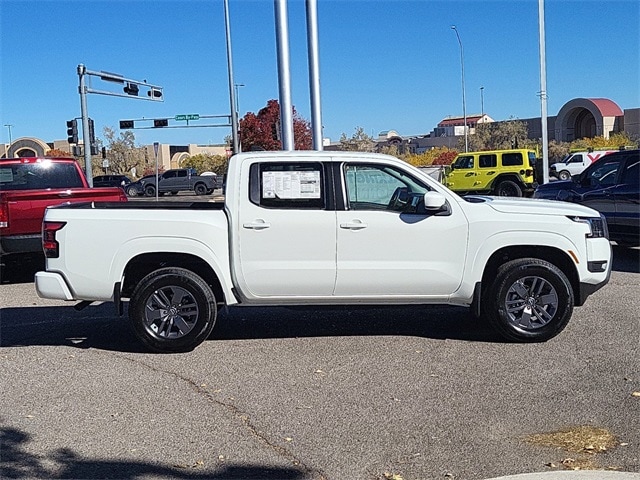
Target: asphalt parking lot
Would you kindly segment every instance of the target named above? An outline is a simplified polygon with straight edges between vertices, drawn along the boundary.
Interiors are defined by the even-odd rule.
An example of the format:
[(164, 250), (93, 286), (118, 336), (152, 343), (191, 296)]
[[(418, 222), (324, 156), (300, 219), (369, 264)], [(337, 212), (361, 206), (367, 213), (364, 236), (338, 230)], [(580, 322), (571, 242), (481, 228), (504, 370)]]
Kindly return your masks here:
[[(0, 379), (0, 478), (101, 478), (144, 479), (193, 478), (230, 479), (480, 479), (530, 472), (547, 472), (578, 468), (640, 473), (640, 250), (615, 247), (614, 270), (610, 283), (577, 309), (566, 331), (547, 343), (527, 345), (504, 343), (461, 308), (421, 307), (297, 308), (238, 308), (222, 313), (212, 337), (190, 354), (156, 355), (141, 351), (124, 317), (118, 319), (111, 304), (95, 305), (78, 312), (66, 303), (37, 298), (31, 278), (40, 265), (38, 259), (0, 273)], [(577, 447), (560, 439), (590, 431), (591, 435)]]

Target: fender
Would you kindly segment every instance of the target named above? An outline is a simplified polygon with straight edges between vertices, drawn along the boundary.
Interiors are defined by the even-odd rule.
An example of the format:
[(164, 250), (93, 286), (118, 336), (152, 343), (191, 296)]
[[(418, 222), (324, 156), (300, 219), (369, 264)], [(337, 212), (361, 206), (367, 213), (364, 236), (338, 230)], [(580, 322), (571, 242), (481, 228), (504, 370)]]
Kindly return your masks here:
[(193, 238), (181, 237), (153, 237), (153, 242), (148, 238), (142, 237), (131, 240), (122, 245), (115, 253), (109, 271), (109, 281), (113, 284), (124, 281), (123, 275), (126, 267), (134, 258), (147, 253), (156, 253), (160, 252), (190, 254), (199, 258), (210, 265), (221, 284), (228, 304), (236, 303), (232, 290), (233, 285), (228, 265), (229, 252), (226, 233), (216, 238), (209, 237), (209, 245)]

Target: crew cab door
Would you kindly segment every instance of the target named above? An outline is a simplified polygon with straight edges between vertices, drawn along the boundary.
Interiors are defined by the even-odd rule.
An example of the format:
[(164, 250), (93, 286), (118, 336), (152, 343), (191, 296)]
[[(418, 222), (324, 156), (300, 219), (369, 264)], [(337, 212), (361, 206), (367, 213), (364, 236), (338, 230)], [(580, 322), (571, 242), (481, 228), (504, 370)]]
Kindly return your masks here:
[(334, 288), (336, 272), (336, 213), (332, 206), (333, 190), (327, 178), (324, 165), (317, 161), (301, 161), (291, 161), (256, 163), (243, 166), (243, 178), (249, 177), (249, 198), (241, 198), (238, 212), (236, 253), (233, 257), (239, 259), (232, 265), (241, 293), (252, 298), (292, 298), (331, 297)]
[(448, 204), (448, 210), (430, 212), (419, 208), (422, 197), (430, 188), (422, 181), (394, 166), (356, 162), (345, 162), (341, 168), (346, 208), (337, 212), (338, 231), (337, 238), (337, 276), (335, 296), (404, 297), (445, 297), (455, 292), (461, 283), (467, 248), (468, 226), (466, 218), (457, 205)]

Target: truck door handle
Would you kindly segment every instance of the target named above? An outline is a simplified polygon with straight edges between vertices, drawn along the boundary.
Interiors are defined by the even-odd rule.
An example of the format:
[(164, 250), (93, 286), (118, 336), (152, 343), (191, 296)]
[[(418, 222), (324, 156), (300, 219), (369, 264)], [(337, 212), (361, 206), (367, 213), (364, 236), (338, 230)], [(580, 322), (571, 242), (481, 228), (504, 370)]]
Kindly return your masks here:
[(355, 230), (360, 230), (368, 227), (369, 226), (365, 223), (364, 223), (359, 220), (355, 220), (352, 222), (342, 223), (340, 224), (340, 228), (344, 229)]
[(271, 224), (263, 221), (265, 220), (256, 220), (256, 221), (248, 223), (243, 223), (243, 228), (247, 229), (260, 230), (270, 228)]
[(470, 172), (465, 175), (467, 177), (473, 176), (477, 175), (473, 172)]

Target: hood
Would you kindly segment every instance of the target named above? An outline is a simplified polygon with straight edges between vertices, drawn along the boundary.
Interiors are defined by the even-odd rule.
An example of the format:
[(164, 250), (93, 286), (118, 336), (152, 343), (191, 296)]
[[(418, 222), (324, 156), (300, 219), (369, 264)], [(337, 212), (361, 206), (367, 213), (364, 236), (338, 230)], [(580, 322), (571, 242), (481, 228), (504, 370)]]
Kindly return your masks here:
[(528, 215), (526, 214), (546, 215), (578, 216), (591, 217), (600, 217), (600, 213), (590, 208), (578, 204), (553, 200), (525, 198), (482, 196), (466, 196), (464, 197), (473, 203), (484, 203), (495, 210), (502, 213)]
[(561, 179), (557, 181), (549, 182), (550, 183), (542, 184), (538, 185), (537, 190), (544, 191), (550, 191), (567, 190), (572, 188), (576, 186), (576, 183), (571, 180), (562, 181)]

